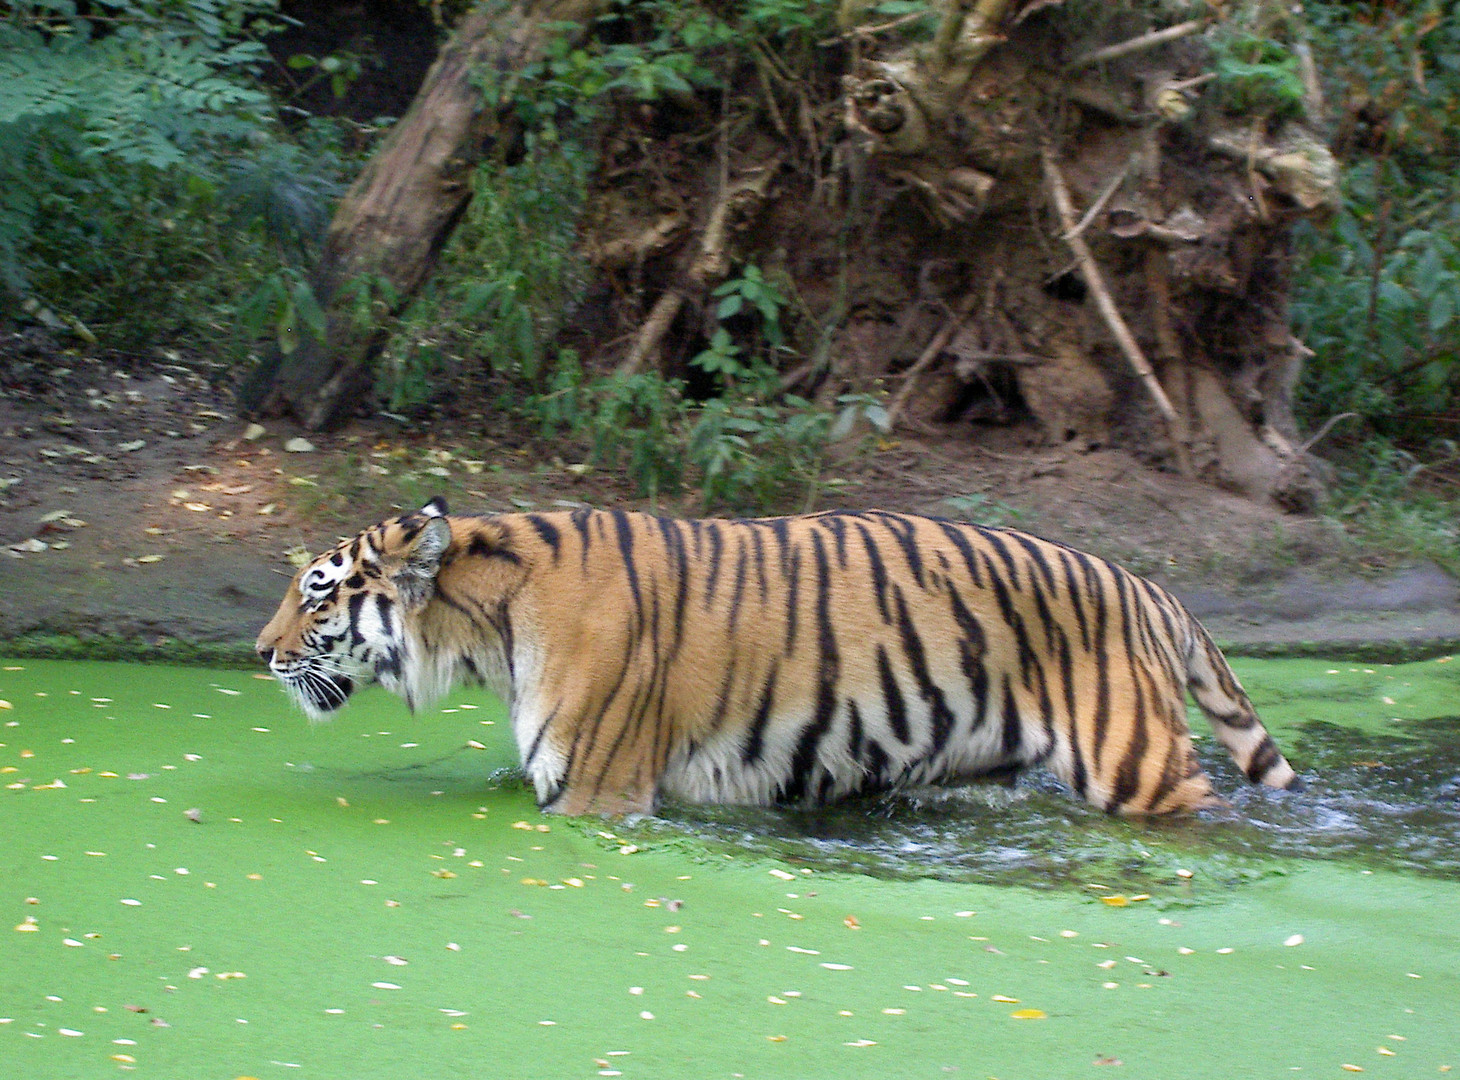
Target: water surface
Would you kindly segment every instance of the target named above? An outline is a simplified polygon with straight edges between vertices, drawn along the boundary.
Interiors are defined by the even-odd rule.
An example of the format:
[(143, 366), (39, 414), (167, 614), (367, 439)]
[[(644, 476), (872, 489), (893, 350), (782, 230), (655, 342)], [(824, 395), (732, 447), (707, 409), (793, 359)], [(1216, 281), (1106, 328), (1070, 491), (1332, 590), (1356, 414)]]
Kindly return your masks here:
[(518, 775), (499, 705), (470, 696), (413, 719), (388, 696), (367, 693), (330, 724), (309, 726), (272, 685), (248, 672), (0, 661), (0, 1074), (61, 1080), (105, 1076), (308, 1078), (766, 1077), (1066, 1077), (1086, 1074), (1160, 1078), (1368, 1073), (1413, 1078), (1460, 1066), (1460, 878), (1455, 871), (1455, 666), (1433, 661), (1393, 668), (1312, 662), (1247, 662), (1238, 668), (1284, 748), (1312, 782), (1307, 793), (1277, 796), (1248, 788), (1214, 757), (1210, 760), (1235, 810), (1181, 822), (1124, 822), (1090, 812), (1038, 779), (1016, 789), (901, 795), (814, 814), (669, 808), (665, 817), (636, 824), (540, 817)]

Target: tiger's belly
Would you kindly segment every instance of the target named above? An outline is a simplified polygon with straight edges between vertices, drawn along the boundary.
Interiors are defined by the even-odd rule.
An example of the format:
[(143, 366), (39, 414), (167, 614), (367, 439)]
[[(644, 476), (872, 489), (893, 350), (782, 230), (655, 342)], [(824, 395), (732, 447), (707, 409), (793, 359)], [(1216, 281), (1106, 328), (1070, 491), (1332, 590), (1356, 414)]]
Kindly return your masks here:
[(774, 716), (759, 730), (719, 733), (701, 743), (681, 748), (669, 761), (658, 786), (661, 796), (698, 803), (819, 805), (857, 794), (923, 785), (967, 782), (1003, 768), (1021, 768), (1042, 758), (1048, 748), (1032, 747), (1025, 738), (1010, 747), (999, 725), (982, 723), (971, 702), (936, 723), (926, 716), (889, 717), (881, 699), (847, 700), (820, 722), (812, 710)]

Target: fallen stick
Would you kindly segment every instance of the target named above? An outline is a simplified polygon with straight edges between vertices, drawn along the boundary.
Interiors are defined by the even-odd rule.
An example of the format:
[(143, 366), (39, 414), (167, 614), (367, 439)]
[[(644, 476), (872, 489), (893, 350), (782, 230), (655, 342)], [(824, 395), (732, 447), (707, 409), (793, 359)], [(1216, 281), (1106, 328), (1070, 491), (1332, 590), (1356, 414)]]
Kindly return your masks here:
[(895, 427), (918, 379), (938, 358), (972, 313), (977, 296), (970, 291), (949, 318), (933, 336), (917, 360), (903, 375), (903, 382), (887, 411), (887, 424), (889, 429)]
[(1066, 72), (1119, 58), (1133, 53), (1150, 49), (1195, 33), (1203, 29), (1206, 24), (1205, 20), (1197, 19), (1150, 32), (1122, 42), (1100, 48), (1079, 56), (1066, 65)]
[(1075, 232), (1076, 214), (1064, 177), (1058, 166), (1052, 148), (1045, 144), (1042, 154), (1046, 184), (1061, 223), (1063, 239), (1075, 257), (1100, 313), (1132, 369), (1148, 393), (1167, 426), (1173, 445), (1183, 447), (1176, 456), (1184, 474), (1191, 469), (1180, 436), (1180, 419), (1134, 336), (1111, 297), (1098, 264), (1082, 236)]

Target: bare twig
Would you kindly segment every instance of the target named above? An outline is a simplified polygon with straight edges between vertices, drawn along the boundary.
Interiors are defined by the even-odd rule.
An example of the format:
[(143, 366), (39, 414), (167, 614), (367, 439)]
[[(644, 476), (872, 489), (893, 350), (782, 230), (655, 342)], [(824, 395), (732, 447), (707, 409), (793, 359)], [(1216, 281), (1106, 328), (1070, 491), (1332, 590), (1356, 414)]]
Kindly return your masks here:
[(887, 409), (887, 422), (890, 429), (897, 424), (920, 375), (933, 364), (952, 340), (972, 312), (977, 299), (976, 293), (970, 290), (929, 342), (917, 360), (903, 375), (903, 383)]
[(1127, 159), (1126, 163), (1112, 178), (1076, 225), (1060, 238), (1066, 242), (1081, 235), (1095, 219), (1119, 189), (1128, 175), (1132, 164), (1132, 159)]
[(1183, 92), (1198, 88), (1216, 79), (1218, 75), (1214, 72), (1209, 72), (1188, 79), (1167, 83), (1164, 88), (1172, 91)]
[(1150, 49), (1201, 31), (1206, 25), (1206, 20), (1196, 19), (1161, 29), (1115, 44), (1097, 49), (1076, 58), (1066, 65), (1066, 70), (1075, 70)]
[(1081, 236), (1071, 234), (1076, 221), (1074, 208), (1063, 174), (1059, 168), (1052, 148), (1047, 142), (1042, 149), (1046, 185), (1053, 201), (1065, 235), (1065, 240), (1080, 267), (1086, 285), (1094, 297), (1099, 311), (1132, 369), (1140, 380), (1166, 424), (1174, 445), (1183, 447), (1178, 453), (1178, 465), (1185, 475), (1189, 473), (1190, 465), (1180, 439), (1180, 419), (1131, 331), (1111, 297), (1098, 263)]
[(818, 47), (828, 47), (839, 44), (852, 37), (869, 37), (896, 29), (908, 23), (924, 18), (929, 12), (920, 9), (908, 13), (882, 24), (867, 26), (854, 26), (832, 37), (818, 41)]
[(1300, 457), (1308, 453), (1312, 447), (1328, 435), (1331, 430), (1340, 422), (1349, 419), (1358, 419), (1360, 414), (1353, 412), (1345, 412), (1332, 417), (1323, 424), (1317, 432), (1296, 449), (1296, 456)]

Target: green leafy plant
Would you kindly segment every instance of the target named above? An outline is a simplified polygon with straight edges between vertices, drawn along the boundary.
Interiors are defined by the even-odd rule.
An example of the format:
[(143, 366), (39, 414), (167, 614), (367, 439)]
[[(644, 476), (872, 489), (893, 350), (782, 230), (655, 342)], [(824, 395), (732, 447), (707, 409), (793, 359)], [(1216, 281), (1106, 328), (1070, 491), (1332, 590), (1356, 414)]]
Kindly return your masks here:
[[(1440, 6), (1423, 0), (1403, 6), (1312, 4), (1316, 48), (1321, 46), (1330, 96), (1339, 110), (1339, 143), (1352, 160), (1344, 178), (1342, 209), (1326, 227), (1303, 226), (1297, 234), (1302, 258), (1293, 305), (1298, 332), (1316, 355), (1300, 391), (1299, 406), (1315, 426), (1337, 413), (1355, 412), (1365, 419), (1363, 430), (1403, 445), (1432, 440), (1436, 423), (1460, 423), (1460, 179), (1460, 28), (1440, 17)], [(1418, 110), (1414, 98), (1428, 99), (1431, 110)]]
[(1021, 510), (999, 500), (995, 500), (983, 493), (973, 493), (964, 495), (950, 496), (942, 500), (958, 519), (986, 526), (1000, 527), (1017, 524), (1025, 515)]
[(253, 295), (237, 312), (240, 329), (251, 338), (271, 332), (281, 353), (289, 355), (298, 347), (303, 336), (308, 335), (323, 341), (326, 328), (326, 318), (304, 273), (296, 269), (283, 267), (264, 277)]
[[(335, 154), (319, 130), (305, 123), (298, 129), (307, 151), (279, 138), (272, 101), (257, 78), (267, 56), (259, 39), (275, 27), (276, 0), (115, 0), (83, 6), (67, 0), (15, 0), (0, 21), (0, 288), (21, 300), (24, 310), (60, 312), (59, 321), (119, 346), (182, 336), (222, 337), (235, 312), (235, 295), (251, 293), (282, 264), (297, 264), (323, 227), (323, 207), (333, 193)], [(280, 277), (265, 288), (307, 320), (307, 306), (290, 280)]]
[(593, 389), (593, 413), (585, 421), (591, 435), (593, 460), (599, 464), (622, 465), (641, 493), (653, 500), (680, 490), (685, 473), (685, 461), (677, 448), (683, 445), (684, 410), (681, 385), (651, 373), (615, 375), (600, 380)]
[(1303, 109), (1305, 89), (1299, 68), (1299, 58), (1288, 45), (1279, 41), (1246, 33), (1219, 36), (1214, 44), (1214, 67), (1219, 98), (1224, 108), (1237, 115), (1260, 114), (1275, 120), (1300, 115)]
[[(776, 378), (775, 366), (770, 362), (770, 353), (784, 348), (785, 337), (780, 319), (788, 300), (778, 286), (764, 276), (759, 267), (750, 264), (744, 267), (740, 276), (723, 282), (711, 293), (718, 301), (715, 313), (719, 324), (711, 335), (709, 346), (691, 359), (690, 363), (719, 378), (724, 386), (732, 391), (765, 392), (771, 388)], [(744, 320), (749, 315), (756, 323), (752, 332), (758, 339), (748, 349), (737, 343), (728, 323), (732, 320)]]
[(1460, 111), (1460, 26), (1440, 0), (1389, 2), (1312, 0), (1304, 5), (1311, 41), (1332, 117), (1332, 143), (1346, 162), (1342, 206), (1330, 223), (1299, 228), (1292, 308), (1296, 332), (1314, 352), (1296, 395), (1301, 417), (1315, 430), (1339, 414), (1352, 413), (1360, 420), (1337, 429), (1325, 445), (1338, 470), (1330, 512), (1368, 541), (1395, 553), (1424, 554), (1454, 566), (1457, 462), (1453, 448), (1460, 431)]

